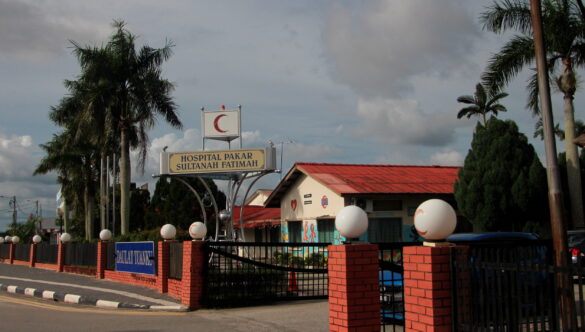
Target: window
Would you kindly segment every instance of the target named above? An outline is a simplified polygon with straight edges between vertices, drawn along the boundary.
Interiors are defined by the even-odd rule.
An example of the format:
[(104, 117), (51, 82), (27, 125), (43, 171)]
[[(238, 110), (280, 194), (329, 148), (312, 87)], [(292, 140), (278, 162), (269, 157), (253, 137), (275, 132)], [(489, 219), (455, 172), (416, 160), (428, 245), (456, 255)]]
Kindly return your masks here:
[(401, 218), (370, 218), (368, 228), (368, 241), (371, 243), (378, 243), (397, 242), (401, 241)]
[(254, 229), (254, 238), (255, 242), (263, 242), (263, 228), (257, 227), (255, 228)]
[(270, 227), (270, 235), (269, 233), (270, 238), (270, 242), (274, 243), (278, 243), (280, 242), (281, 230), (281, 226), (279, 225), (277, 226)]
[(378, 200), (373, 200), (373, 210), (376, 211), (401, 211), (402, 209), (402, 201), (400, 200), (388, 200), (376, 199)]
[(289, 221), (288, 224), (289, 242), (293, 243), (294, 242), (298, 243), (303, 241), (302, 240), (302, 222), (300, 221)]
[(318, 237), (318, 242), (325, 243), (333, 243), (334, 237), (334, 220), (332, 219), (323, 219), (317, 221)]

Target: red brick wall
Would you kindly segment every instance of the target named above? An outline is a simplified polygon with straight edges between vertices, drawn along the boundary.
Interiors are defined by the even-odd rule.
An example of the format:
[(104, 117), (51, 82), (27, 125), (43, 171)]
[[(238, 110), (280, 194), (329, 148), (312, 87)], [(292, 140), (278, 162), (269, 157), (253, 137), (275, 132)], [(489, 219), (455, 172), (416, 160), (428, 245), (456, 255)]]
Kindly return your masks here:
[(168, 294), (173, 297), (177, 299), (181, 299), (182, 297), (182, 280), (170, 279), (168, 279)]
[(106, 270), (104, 272), (104, 278), (113, 281), (123, 283), (143, 286), (156, 289), (156, 283), (157, 277), (155, 276), (133, 273), (121, 272)]
[(64, 266), (63, 268), (63, 272), (91, 276), (96, 276), (96, 268), (85, 267), (71, 266)]
[(58, 265), (56, 264), (39, 263), (37, 263), (39, 262), (35, 263), (35, 268), (39, 268), (44, 269), (58, 271)]
[(13, 260), (13, 264), (18, 265), (25, 265), (29, 266), (30, 265), (29, 261), (23, 261), (17, 260)]
[(332, 245), (328, 247), (329, 301), (329, 325), (330, 331), (380, 331), (380, 301), (378, 263), (378, 246), (371, 244), (356, 244), (354, 245)]
[(452, 332), (452, 309), (450, 261), (450, 247), (419, 247), (404, 247), (403, 251), (404, 273), (405, 327), (407, 331), (427, 331)]
[(185, 241), (183, 244), (183, 261), (182, 284), (182, 289), (181, 300), (182, 304), (190, 309), (197, 309), (201, 307), (202, 290), (204, 286), (203, 281), (203, 270), (205, 261), (203, 248), (204, 242), (196, 241)]

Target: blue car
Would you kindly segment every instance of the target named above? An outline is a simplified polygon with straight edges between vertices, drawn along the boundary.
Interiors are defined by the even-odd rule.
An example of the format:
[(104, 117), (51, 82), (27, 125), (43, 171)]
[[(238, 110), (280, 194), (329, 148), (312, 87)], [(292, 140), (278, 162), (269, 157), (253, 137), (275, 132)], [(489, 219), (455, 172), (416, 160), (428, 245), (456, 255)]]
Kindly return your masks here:
[(381, 270), (379, 271), (380, 289), (381, 313), (384, 321), (390, 323), (404, 320), (403, 289), (403, 266), (390, 262), (381, 262)]

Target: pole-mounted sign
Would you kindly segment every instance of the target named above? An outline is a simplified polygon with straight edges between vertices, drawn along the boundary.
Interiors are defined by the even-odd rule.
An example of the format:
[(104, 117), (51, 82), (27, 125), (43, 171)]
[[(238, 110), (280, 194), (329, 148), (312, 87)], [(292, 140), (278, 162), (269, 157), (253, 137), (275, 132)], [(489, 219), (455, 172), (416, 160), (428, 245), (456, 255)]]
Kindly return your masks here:
[(221, 111), (202, 111), (202, 125), (203, 137), (207, 139), (211, 139), (227, 141), (233, 140), (241, 136), (241, 126), (240, 109), (232, 110), (225, 110), (223, 106)]
[(160, 174), (166, 174), (170, 175), (177, 174), (229, 173), (230, 172), (257, 172), (277, 169), (276, 168), (275, 148), (269, 147), (267, 148), (257, 149), (222, 150), (218, 151), (173, 152), (161, 152), (160, 161)]

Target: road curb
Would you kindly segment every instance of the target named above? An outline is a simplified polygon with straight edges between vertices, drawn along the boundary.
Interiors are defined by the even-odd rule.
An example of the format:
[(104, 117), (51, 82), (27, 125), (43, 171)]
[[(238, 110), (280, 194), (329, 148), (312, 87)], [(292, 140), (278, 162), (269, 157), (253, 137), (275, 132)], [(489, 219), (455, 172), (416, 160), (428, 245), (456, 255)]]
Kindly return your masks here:
[(20, 294), (40, 298), (42, 299), (74, 304), (92, 305), (97, 307), (111, 309), (136, 309), (156, 311), (188, 311), (186, 307), (179, 305), (174, 306), (156, 305), (147, 305), (113, 301), (96, 299), (82, 295), (57, 293), (49, 290), (41, 290), (33, 288), (24, 288), (13, 285), (0, 284), (0, 290), (15, 294)]

